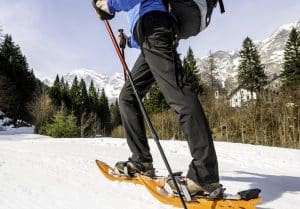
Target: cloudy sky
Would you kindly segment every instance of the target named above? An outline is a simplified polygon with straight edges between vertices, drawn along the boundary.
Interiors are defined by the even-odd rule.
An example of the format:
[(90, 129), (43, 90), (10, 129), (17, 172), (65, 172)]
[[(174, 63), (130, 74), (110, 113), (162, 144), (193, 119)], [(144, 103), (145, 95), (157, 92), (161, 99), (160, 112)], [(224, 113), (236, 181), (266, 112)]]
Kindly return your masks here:
[[(57, 73), (61, 75), (76, 69), (85, 68), (90, 69), (102, 74), (111, 75), (117, 72), (122, 72), (122, 68), (116, 55), (103, 23), (95, 17), (93, 9), (89, 0), (0, 0), (0, 23), (3, 33), (7, 33), (12, 35), (13, 39), (21, 48), (28, 60), (29, 64), (40, 78), (48, 77), (53, 78)], [(223, 0), (226, 8), (226, 12), (223, 16), (216, 9), (210, 27), (198, 36), (181, 42), (178, 51), (184, 55), (186, 53), (188, 46), (191, 46), (196, 56), (199, 57), (206, 56), (210, 50), (214, 51), (219, 50), (231, 50), (240, 48), (243, 40), (247, 35), (254, 40), (261, 40), (266, 38), (278, 27), (284, 24), (294, 22), (300, 20), (300, 0)], [(114, 32), (123, 27), (128, 34), (127, 18), (125, 13), (120, 13), (110, 22)], [(132, 66), (139, 52), (137, 49), (126, 49), (126, 55), (129, 66)]]

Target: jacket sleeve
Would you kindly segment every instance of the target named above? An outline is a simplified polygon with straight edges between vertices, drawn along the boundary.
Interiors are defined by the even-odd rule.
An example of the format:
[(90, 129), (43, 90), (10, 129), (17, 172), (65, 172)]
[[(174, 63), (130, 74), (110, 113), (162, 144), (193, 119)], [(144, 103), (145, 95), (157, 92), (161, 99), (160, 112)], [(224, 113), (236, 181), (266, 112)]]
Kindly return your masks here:
[(112, 14), (114, 14), (116, 12), (123, 11), (127, 11), (129, 10), (142, 1), (143, 0), (108, 0), (108, 6), (111, 13)]
[(135, 48), (139, 49), (140, 47), (134, 39), (133, 36), (129, 36), (131, 37), (128, 37), (128, 44), (127, 44), (129, 48)]

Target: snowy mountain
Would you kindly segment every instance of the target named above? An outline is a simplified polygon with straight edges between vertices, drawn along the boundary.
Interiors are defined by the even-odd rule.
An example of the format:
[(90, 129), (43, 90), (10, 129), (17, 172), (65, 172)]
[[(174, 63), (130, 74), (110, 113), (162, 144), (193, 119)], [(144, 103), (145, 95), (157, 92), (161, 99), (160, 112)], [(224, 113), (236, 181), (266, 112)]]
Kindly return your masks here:
[(49, 78), (44, 78), (40, 80), (46, 85), (50, 87), (53, 85), (54, 80), (53, 80)]
[[(287, 24), (280, 27), (269, 37), (262, 41), (254, 41), (260, 54), (262, 63), (266, 66), (266, 72), (268, 76), (275, 74), (279, 74), (282, 69), (283, 53), (285, 45), (292, 27), (296, 27), (300, 31), (300, 20), (298, 22)], [(94, 71), (86, 69), (79, 69), (63, 75), (65, 81), (66, 81), (71, 85), (76, 75), (79, 80), (83, 77), (88, 87), (92, 79), (93, 80), (95, 87), (101, 90), (103, 87), (111, 103), (117, 98), (124, 83), (123, 74), (117, 73), (110, 77), (106, 75), (100, 74)], [(215, 76), (223, 85), (227, 82), (230, 83), (230, 89), (237, 87), (237, 79), (239, 60), (239, 50), (229, 52), (220, 50), (213, 53), (212, 54), (216, 63), (217, 71)], [(209, 80), (207, 69), (208, 56), (197, 59), (197, 63), (199, 67), (202, 76), (202, 80), (207, 81)], [(48, 79), (44, 79), (43, 82), (49, 86), (50, 86), (54, 83)]]
[[(84, 69), (78, 69), (61, 76), (64, 78), (64, 81), (69, 83), (71, 86), (76, 75), (78, 79), (79, 82), (82, 78), (85, 82), (88, 89), (92, 79), (96, 90), (97, 88), (100, 92), (103, 88), (110, 102), (114, 102), (118, 97), (122, 87), (124, 83), (124, 78), (122, 74), (120, 73), (115, 73), (113, 76), (109, 77), (109, 76), (98, 73), (92, 70)], [(49, 79), (44, 79), (43, 81), (45, 85), (52, 86), (54, 82)]]
[[(12, 135), (0, 136), (0, 209), (113, 209), (176, 209), (158, 202), (143, 186), (126, 183), (111, 182), (102, 175), (95, 164), (95, 159), (100, 159), (111, 165), (120, 160), (126, 160), (129, 155), (129, 149), (125, 139), (104, 138), (96, 139), (56, 139), (38, 135), (27, 134), (23, 135)], [(300, 204), (300, 150), (258, 146), (234, 143), (215, 142), (219, 163), (220, 181), (227, 189), (228, 194), (251, 188), (261, 188), (263, 202), (256, 209), (298, 209)], [(161, 142), (173, 170), (187, 172), (188, 166), (191, 159), (187, 142), (169, 140)], [(155, 165), (158, 175), (167, 175), (167, 171), (154, 141), (150, 139), (149, 141)]]
[(106, 94), (110, 101), (113, 101), (118, 98), (118, 96), (122, 87), (124, 83), (124, 78), (122, 74), (120, 73), (116, 73), (112, 76), (110, 77), (106, 75), (100, 74), (92, 70), (84, 69), (78, 69), (64, 75), (63, 76), (64, 80), (70, 84), (71, 85), (76, 75), (78, 79), (78, 80), (83, 79), (87, 85), (88, 88), (92, 80), (94, 84), (95, 88), (100, 90), (104, 89)]
[[(261, 61), (265, 66), (266, 74), (269, 76), (275, 73), (278, 75), (282, 70), (283, 54), (286, 42), (288, 39), (289, 34), (292, 28), (295, 27), (300, 31), (300, 20), (298, 22), (287, 24), (280, 27), (269, 37), (262, 41), (254, 41), (258, 49), (259, 53), (261, 57)], [(237, 82), (238, 67), (239, 63), (239, 49), (230, 52), (222, 51), (221, 50), (213, 53), (212, 54), (215, 60), (217, 68), (217, 73), (216, 77), (223, 83), (227, 80), (231, 80), (235, 86)], [(197, 60), (201, 75), (203, 75), (203, 79), (205, 80), (209, 77), (207, 76), (208, 64), (208, 56), (206, 56)]]

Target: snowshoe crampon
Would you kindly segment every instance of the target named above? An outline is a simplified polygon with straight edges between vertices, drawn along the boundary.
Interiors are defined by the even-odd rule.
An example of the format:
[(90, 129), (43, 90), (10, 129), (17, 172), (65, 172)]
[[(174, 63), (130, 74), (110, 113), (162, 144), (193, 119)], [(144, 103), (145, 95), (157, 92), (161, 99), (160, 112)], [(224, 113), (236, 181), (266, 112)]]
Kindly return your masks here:
[[(234, 196), (227, 196), (226, 199), (210, 199), (203, 197), (196, 196), (192, 197), (191, 201), (186, 201), (187, 207), (189, 209), (256, 209), (256, 205), (262, 201), (260, 197), (257, 197), (249, 200), (237, 199), (235, 194)], [(165, 190), (161, 180), (157, 181), (141, 175), (137, 175), (137, 177), (151, 194), (158, 200), (163, 203), (166, 204), (181, 208), (182, 204), (178, 196)]]

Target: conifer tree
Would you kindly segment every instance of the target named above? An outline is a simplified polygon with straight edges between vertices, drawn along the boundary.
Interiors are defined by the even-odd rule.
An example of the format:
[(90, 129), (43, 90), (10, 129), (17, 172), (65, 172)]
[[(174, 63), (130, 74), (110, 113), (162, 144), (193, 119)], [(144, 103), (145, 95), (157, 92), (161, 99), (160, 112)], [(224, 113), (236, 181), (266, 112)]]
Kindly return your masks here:
[[(17, 93), (16, 82), (11, 81), (13, 80), (12, 75), (10, 75), (10, 71), (12, 71), (12, 66), (8, 63), (9, 56), (5, 54), (5, 49), (2, 48), (4, 47), (8, 47), (7, 45), (8, 43), (4, 44), (4, 43), (5, 42), (0, 39), (0, 99), (0, 110), (4, 112), (8, 117), (13, 118), (14, 118), (14, 113), (16, 112), (15, 108), (17, 105), (18, 98), (19, 98)], [(12, 46), (9, 47), (12, 48)]]
[(1, 43), (0, 54), (2, 66), (0, 70), (0, 73), (12, 82), (16, 86), (14, 94), (15, 104), (16, 104), (12, 110), (13, 119), (16, 123), (17, 119), (26, 120), (30, 122), (32, 119), (29, 112), (26, 108), (27, 104), (34, 98), (36, 92), (37, 86), (37, 80), (34, 75), (32, 70), (30, 70), (26, 58), (22, 53), (20, 47), (13, 42), (11, 36), (5, 35), (3, 42)]
[(76, 119), (72, 114), (70, 115), (65, 115), (63, 111), (61, 110), (55, 114), (53, 122), (47, 124), (41, 128), (40, 132), (47, 135), (58, 138), (74, 137), (78, 135), (78, 129), (76, 125)]
[(208, 66), (207, 66), (209, 71), (209, 75), (211, 84), (211, 88), (214, 89), (216, 87), (215, 84), (215, 78), (217, 74), (216, 72), (217, 68), (215, 61), (215, 59), (211, 51), (209, 53), (208, 62)]
[(70, 88), (68, 82), (65, 82), (63, 77), (61, 77), (61, 82), (60, 80), (61, 86), (61, 94), (62, 104), (66, 107), (68, 112), (72, 112), (72, 103), (70, 95)]
[(284, 86), (291, 87), (295, 87), (296, 85), (300, 85), (300, 31), (297, 31), (294, 27), (289, 34), (289, 38), (286, 44), (284, 54), (284, 63), (283, 67), (284, 69), (280, 76), (281, 76)]
[(72, 84), (70, 91), (71, 100), (72, 106), (72, 111), (77, 119), (78, 125), (79, 123), (81, 114), (80, 109), (80, 104), (81, 100), (80, 95), (80, 89), (77, 76), (75, 76), (75, 77)]
[(0, 75), (0, 110), (5, 113), (7, 117), (14, 118), (15, 108), (18, 104), (17, 103), (16, 87), (15, 83), (11, 82), (11, 80), (5, 76), (1, 75), (1, 72)]
[(242, 50), (240, 52), (240, 58), (241, 58), (239, 67), (238, 68), (238, 78), (240, 85), (251, 92), (252, 98), (253, 96), (253, 92), (259, 92), (262, 88), (265, 83), (267, 78), (264, 71), (264, 67), (261, 63), (259, 54), (256, 47), (252, 41), (248, 36), (244, 41)]
[(50, 89), (49, 93), (51, 100), (56, 107), (60, 107), (62, 104), (62, 85), (60, 81), (59, 75), (57, 74), (56, 78), (53, 85)]
[(187, 77), (187, 78), (191, 83), (193, 89), (198, 93), (202, 91), (201, 85), (200, 84), (200, 80), (198, 75), (198, 71), (195, 57), (194, 56), (193, 52), (190, 46), (189, 48), (186, 57), (184, 57), (183, 62), (183, 69), (185, 70)]
[(91, 112), (95, 112), (96, 114), (97, 109), (98, 97), (96, 89), (95, 89), (93, 81), (91, 81), (90, 86), (88, 92), (89, 102), (90, 106), (89, 108)]
[(102, 89), (101, 92), (99, 100), (99, 104), (100, 108), (99, 107), (98, 115), (100, 115), (100, 126), (103, 133), (103, 134), (108, 135), (110, 134), (111, 130), (111, 115), (108, 102), (108, 99), (105, 93), (104, 89)]
[(158, 113), (164, 111), (164, 110), (169, 108), (169, 107), (164, 98), (162, 93), (157, 85), (154, 85), (149, 91), (147, 95), (144, 100), (145, 107), (150, 114), (153, 113)]
[(114, 128), (122, 124), (120, 112), (118, 101), (117, 98), (114, 104), (113, 102), (110, 107), (112, 122), (112, 124), (113, 128)]
[(81, 113), (85, 112), (89, 113), (90, 112), (89, 109), (89, 101), (86, 85), (84, 80), (82, 78), (79, 85), (80, 93), (79, 92), (80, 97), (80, 107)]

